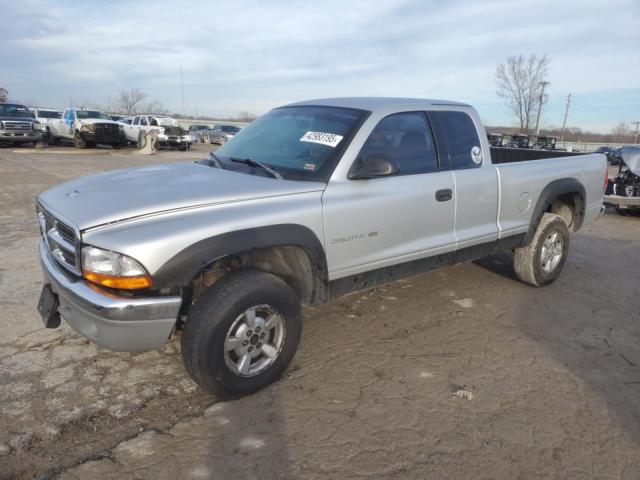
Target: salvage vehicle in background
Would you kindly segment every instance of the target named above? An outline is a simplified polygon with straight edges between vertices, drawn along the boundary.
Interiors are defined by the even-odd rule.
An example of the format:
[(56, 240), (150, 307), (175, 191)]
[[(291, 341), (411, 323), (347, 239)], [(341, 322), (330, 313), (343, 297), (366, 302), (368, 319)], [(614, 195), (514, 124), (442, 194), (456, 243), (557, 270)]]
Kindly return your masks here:
[(535, 140), (531, 148), (538, 150), (555, 150), (556, 146), (557, 137), (544, 135), (540, 135), (536, 137), (535, 136)]
[(202, 124), (193, 124), (189, 126), (189, 133), (194, 143), (209, 143), (210, 141), (209, 139), (212, 132), (212, 129), (210, 125)]
[(38, 122), (40, 123), (42, 132), (44, 138), (48, 140), (49, 134), (48, 121), (51, 119), (60, 119), (62, 115), (62, 112), (58, 110), (41, 108), (33, 107), (35, 108), (30, 108), (30, 110)]
[(608, 162), (612, 165), (621, 165), (621, 160), (619, 152), (620, 150), (619, 148), (608, 146), (602, 146), (597, 149), (594, 153), (601, 153), (606, 155)]
[(510, 136), (510, 138), (507, 143), (506, 146), (510, 148), (520, 148), (527, 149), (532, 147), (533, 143), (533, 139), (527, 135), (523, 134), (515, 134)]
[(132, 117), (128, 116), (120, 115), (109, 114), (112, 120), (128, 125), (132, 124)]
[(127, 141), (135, 143), (141, 148), (146, 140), (146, 134), (154, 129), (158, 134), (158, 143), (160, 147), (167, 147), (176, 148), (183, 151), (187, 150), (191, 144), (191, 140), (187, 133), (179, 125), (178, 121), (170, 117), (163, 115), (146, 114), (134, 116), (130, 125), (124, 126), (124, 132)]
[(506, 145), (509, 139), (509, 136), (504, 134), (494, 134), (488, 133), (487, 136), (488, 142), (491, 147), (502, 147)]
[(52, 145), (58, 144), (61, 139), (65, 139), (72, 140), (77, 148), (84, 148), (98, 144), (108, 144), (117, 149), (125, 143), (124, 133), (122, 129), (122, 125), (115, 121), (107, 114), (99, 111), (72, 108), (64, 111), (61, 119), (53, 119), (49, 120), (48, 125), (50, 136), (49, 140)]
[(620, 148), (617, 153), (620, 159), (618, 172), (613, 179), (609, 179), (604, 200), (605, 204), (613, 206), (620, 215), (640, 215), (640, 147), (627, 147)]
[(213, 129), (209, 136), (211, 143), (220, 144), (224, 144), (235, 136), (241, 129), (239, 126), (230, 124), (216, 124)]
[(177, 328), (182, 328), (182, 355), (187, 371), (198, 384), (223, 398), (253, 393), (282, 375), (296, 352), (302, 331), (301, 304), (317, 305), (350, 292), (505, 250), (514, 252), (514, 270), (519, 280), (534, 286), (545, 286), (558, 278), (568, 258), (570, 235), (600, 216), (608, 165), (603, 154), (568, 155), (564, 152), (545, 152), (544, 158), (530, 158), (536, 151), (490, 148), (479, 115), (471, 106), (456, 102), (390, 98), (345, 98), (306, 101), (274, 109), (251, 123), (209, 157), (196, 163), (175, 163), (103, 173), (66, 182), (39, 195), (36, 210), (41, 229), (40, 257), (45, 279), (38, 307), (46, 327), (58, 327), (62, 318), (77, 332), (103, 347), (123, 351), (144, 351), (161, 347)]
[(16, 144), (31, 144), (37, 147), (43, 147), (43, 139), (42, 126), (27, 107), (23, 105), (11, 103), (0, 103), (0, 146), (4, 146)]

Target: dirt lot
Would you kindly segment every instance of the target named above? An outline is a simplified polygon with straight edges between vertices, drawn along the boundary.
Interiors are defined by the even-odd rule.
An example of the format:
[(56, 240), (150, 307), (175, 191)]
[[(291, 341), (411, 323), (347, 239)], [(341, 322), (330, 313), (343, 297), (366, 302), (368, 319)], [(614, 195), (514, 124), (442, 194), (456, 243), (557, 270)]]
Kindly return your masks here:
[[(179, 358), (179, 339), (172, 339), (162, 351), (136, 355), (96, 349), (67, 328), (44, 330), (34, 307), (42, 284), (37, 255), (38, 231), (34, 213), (34, 195), (61, 181), (93, 172), (151, 163), (200, 159), (209, 148), (201, 146), (190, 152), (163, 152), (152, 157), (119, 152), (58, 148), (43, 151), (0, 149), (0, 414), (0, 478), (195, 478), (414, 479), (429, 478), (521, 479), (546, 478), (587, 479), (640, 479), (640, 219), (607, 214), (572, 238), (570, 259), (562, 277), (552, 285), (538, 290), (515, 281), (508, 253), (351, 295), (317, 309), (307, 309), (301, 349), (284, 379), (252, 397), (225, 403), (203, 394), (185, 375)], [(453, 395), (460, 388), (472, 393), (472, 400)]]

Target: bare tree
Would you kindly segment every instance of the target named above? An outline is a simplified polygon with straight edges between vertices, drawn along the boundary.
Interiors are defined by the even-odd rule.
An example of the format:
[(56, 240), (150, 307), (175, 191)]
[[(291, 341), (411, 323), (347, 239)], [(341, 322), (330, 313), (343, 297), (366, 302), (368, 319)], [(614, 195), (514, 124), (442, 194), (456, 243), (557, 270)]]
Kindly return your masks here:
[(8, 100), (8, 93), (9, 93), (7, 89), (0, 87), (0, 102), (7, 102)]
[(497, 87), (497, 95), (505, 99), (506, 104), (510, 111), (518, 118), (521, 132), (528, 132), (533, 125), (536, 113), (540, 107), (541, 82), (546, 81), (550, 59), (545, 55), (538, 57), (532, 53), (527, 59), (523, 55), (515, 56), (510, 56), (505, 64), (499, 64), (496, 69), (495, 76)]
[(623, 122), (618, 123), (611, 131), (611, 134), (616, 142), (621, 142), (630, 141), (631, 135), (631, 130), (627, 122)]
[(135, 115), (141, 111), (142, 103), (148, 95), (136, 88), (128, 90), (121, 90), (117, 95), (115, 99), (111, 102), (116, 112), (131, 115)]

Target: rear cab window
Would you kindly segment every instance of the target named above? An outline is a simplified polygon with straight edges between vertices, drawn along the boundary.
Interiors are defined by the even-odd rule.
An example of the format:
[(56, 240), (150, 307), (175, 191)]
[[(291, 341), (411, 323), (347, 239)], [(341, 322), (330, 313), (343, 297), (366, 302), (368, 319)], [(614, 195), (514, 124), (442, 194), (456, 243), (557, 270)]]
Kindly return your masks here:
[(460, 111), (430, 111), (430, 115), (438, 124), (436, 131), (439, 146), (447, 151), (441, 151), (441, 156), (448, 157), (450, 169), (455, 170), (478, 168), (482, 166), (482, 147), (475, 123), (467, 113)]

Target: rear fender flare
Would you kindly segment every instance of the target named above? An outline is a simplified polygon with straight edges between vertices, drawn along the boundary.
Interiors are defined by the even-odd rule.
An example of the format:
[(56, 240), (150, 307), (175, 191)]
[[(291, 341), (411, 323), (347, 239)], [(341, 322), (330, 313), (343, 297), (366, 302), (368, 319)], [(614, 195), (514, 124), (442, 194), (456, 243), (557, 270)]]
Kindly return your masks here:
[(575, 212), (576, 218), (575, 230), (579, 229), (585, 214), (586, 196), (585, 189), (581, 182), (574, 178), (564, 178), (555, 180), (549, 183), (542, 191), (538, 199), (531, 218), (529, 229), (523, 241), (523, 245), (528, 245), (531, 241), (545, 212), (549, 210), (554, 200), (560, 196), (567, 194), (579, 194), (582, 200), (579, 205), (580, 211)]

